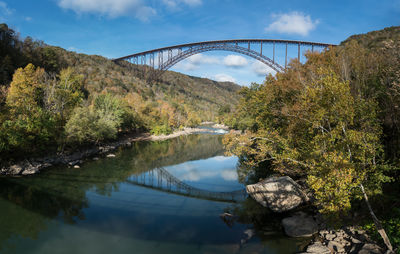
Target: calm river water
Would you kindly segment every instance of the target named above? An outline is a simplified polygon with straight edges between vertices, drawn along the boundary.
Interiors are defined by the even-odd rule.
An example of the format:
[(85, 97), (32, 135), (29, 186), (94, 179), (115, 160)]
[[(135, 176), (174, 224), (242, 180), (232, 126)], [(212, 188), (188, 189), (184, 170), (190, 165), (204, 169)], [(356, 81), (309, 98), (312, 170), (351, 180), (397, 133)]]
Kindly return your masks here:
[[(175, 253), (294, 253), (304, 246), (304, 240), (287, 238), (282, 233), (279, 223), (280, 219), (275, 217), (243, 194), (244, 185), (239, 183), (236, 168), (238, 160), (236, 157), (226, 157), (221, 143), (222, 135), (196, 134), (159, 142), (135, 142), (131, 148), (117, 151), (115, 157), (86, 162), (78, 169), (63, 167), (52, 168), (34, 176), (17, 178), (0, 177), (0, 253), (35, 253), (39, 254), (72, 253)], [(225, 211), (235, 214), (234, 218), (220, 218)]]

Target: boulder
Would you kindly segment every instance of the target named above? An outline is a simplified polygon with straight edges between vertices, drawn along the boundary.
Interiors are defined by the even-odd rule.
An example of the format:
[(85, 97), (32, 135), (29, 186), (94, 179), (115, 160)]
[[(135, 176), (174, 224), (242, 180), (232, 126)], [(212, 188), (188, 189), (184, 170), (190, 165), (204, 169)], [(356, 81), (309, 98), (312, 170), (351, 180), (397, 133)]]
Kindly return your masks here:
[(256, 184), (248, 185), (246, 186), (246, 190), (249, 195), (262, 205), (269, 208), (275, 212), (282, 212), (287, 211), (293, 209), (297, 207), (308, 200), (307, 196), (303, 193), (301, 186), (298, 184), (291, 178), (287, 176), (282, 177), (272, 177), (264, 180)]
[(302, 212), (297, 213), (291, 217), (285, 218), (282, 221), (282, 225), (284, 228), (286, 234), (291, 237), (310, 237), (314, 234), (318, 232), (318, 226), (314, 219), (310, 216)]

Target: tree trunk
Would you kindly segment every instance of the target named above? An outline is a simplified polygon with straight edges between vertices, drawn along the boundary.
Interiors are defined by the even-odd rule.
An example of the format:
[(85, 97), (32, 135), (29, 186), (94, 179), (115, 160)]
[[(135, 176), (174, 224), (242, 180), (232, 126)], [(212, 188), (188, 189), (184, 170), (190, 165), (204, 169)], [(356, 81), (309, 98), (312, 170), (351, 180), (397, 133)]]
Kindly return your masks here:
[(360, 187), (364, 196), (364, 199), (368, 207), (370, 213), (373, 219), (375, 225), (385, 244), (390, 253), (394, 253), (393, 250), (393, 248), (387, 235), (380, 222), (374, 213), (369, 202), (368, 197), (362, 184), (360, 184)]

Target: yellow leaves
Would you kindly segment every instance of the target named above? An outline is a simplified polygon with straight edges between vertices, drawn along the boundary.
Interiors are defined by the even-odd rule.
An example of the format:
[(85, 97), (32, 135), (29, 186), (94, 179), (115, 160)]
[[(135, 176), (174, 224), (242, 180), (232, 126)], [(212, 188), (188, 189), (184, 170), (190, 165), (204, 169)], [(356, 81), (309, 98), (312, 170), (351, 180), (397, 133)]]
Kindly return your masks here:
[(29, 64), (23, 69), (21, 68), (17, 69), (13, 77), (13, 81), (11, 82), (10, 86), (6, 100), (7, 105), (11, 108), (14, 113), (20, 113), (27, 114), (36, 107), (42, 103), (43, 97), (43, 86), (44, 70), (40, 68), (35, 68), (34, 64)]
[(351, 202), (352, 194), (360, 183), (362, 178), (358, 174), (351, 164), (347, 164), (339, 157), (333, 158), (333, 162), (329, 167), (324, 170), (326, 173), (314, 175), (309, 175), (307, 179), (307, 183), (313, 190), (318, 204), (322, 213), (336, 213), (348, 210), (351, 206)]
[[(318, 203), (323, 212), (336, 212), (345, 210), (350, 207), (352, 198), (357, 194), (356, 188), (361, 182), (365, 181), (367, 172), (376, 170), (375, 159), (381, 148), (379, 141), (381, 133), (376, 117), (377, 104), (372, 101), (363, 100), (351, 94), (349, 82), (340, 81), (339, 76), (325, 62), (321, 67), (313, 66), (304, 68), (297, 66), (297, 70), (291, 69), (285, 74), (279, 75), (253, 90), (245, 89), (245, 97), (238, 108), (243, 111), (242, 120), (247, 118), (249, 123), (254, 122), (257, 127), (250, 132), (240, 135), (229, 134), (224, 140), (227, 148), (231, 153), (244, 157), (243, 163), (248, 166), (253, 166), (267, 160), (271, 160), (275, 170), (282, 172), (289, 170), (293, 173), (299, 171), (308, 176), (308, 183), (313, 190)], [(308, 78), (307, 68), (311, 68), (315, 76)], [(317, 62), (322, 60), (315, 56)]]

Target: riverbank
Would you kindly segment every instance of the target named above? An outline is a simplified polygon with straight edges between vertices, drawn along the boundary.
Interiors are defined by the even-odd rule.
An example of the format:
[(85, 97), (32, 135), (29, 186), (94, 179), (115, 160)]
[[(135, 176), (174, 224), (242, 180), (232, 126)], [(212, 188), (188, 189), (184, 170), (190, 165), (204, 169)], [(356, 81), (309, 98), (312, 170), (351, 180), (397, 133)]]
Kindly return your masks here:
[[(353, 225), (342, 226), (341, 228), (335, 228), (317, 211), (312, 192), (301, 180), (297, 182), (288, 176), (277, 176), (267, 178), (255, 184), (246, 185), (246, 192), (259, 204), (275, 213), (281, 213), (288, 212), (282, 222), (282, 226), (287, 236), (296, 238), (301, 237), (305, 238), (312, 237), (311, 243), (305, 247), (303, 253), (325, 254), (335, 253), (374, 254), (388, 254), (395, 253), (389, 250), (385, 251), (385, 246), (379, 246), (358, 224), (358, 219), (353, 216)], [(310, 205), (315, 208), (310, 210)]]
[(168, 135), (152, 135), (148, 133), (134, 133), (121, 135), (118, 140), (102, 144), (94, 145), (90, 147), (78, 148), (74, 151), (45, 156), (38, 158), (27, 158), (21, 161), (5, 166), (0, 169), (0, 175), (18, 176), (31, 175), (35, 174), (46, 168), (57, 165), (67, 165), (78, 168), (86, 159), (92, 158), (98, 160), (98, 156), (115, 157), (112, 153), (115, 150), (120, 147), (131, 147), (132, 142), (143, 141), (160, 141), (175, 138), (180, 136), (193, 134), (196, 133), (221, 133), (217, 130), (213, 130), (200, 128), (184, 128), (184, 129), (176, 131)]

